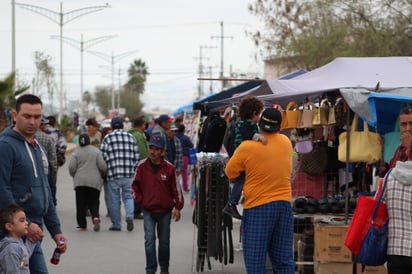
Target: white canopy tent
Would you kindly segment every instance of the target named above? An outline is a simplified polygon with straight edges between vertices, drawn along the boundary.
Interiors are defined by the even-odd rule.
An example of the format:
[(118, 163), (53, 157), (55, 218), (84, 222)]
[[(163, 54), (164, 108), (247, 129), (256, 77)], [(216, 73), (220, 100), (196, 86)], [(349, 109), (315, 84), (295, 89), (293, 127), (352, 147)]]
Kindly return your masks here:
[(405, 87), (412, 87), (412, 57), (340, 57), (323, 66), (288, 80), (280, 80), (276, 79), (266, 81), (258, 88), (256, 92), (270, 94), (259, 97), (262, 99), (283, 105), (288, 101), (292, 99), (298, 102), (305, 100), (308, 97), (316, 97), (322, 95), (324, 92), (338, 90), (344, 88), (362, 88), (370, 90), (375, 90), (378, 86), (379, 90), (386, 90)]

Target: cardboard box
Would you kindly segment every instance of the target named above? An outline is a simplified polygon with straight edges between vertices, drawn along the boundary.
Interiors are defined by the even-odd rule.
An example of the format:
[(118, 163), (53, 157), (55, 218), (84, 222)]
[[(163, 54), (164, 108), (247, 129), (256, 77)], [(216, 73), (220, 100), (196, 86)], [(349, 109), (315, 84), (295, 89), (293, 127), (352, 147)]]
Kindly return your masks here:
[(321, 263), (330, 262), (345, 262), (352, 263), (352, 254), (348, 248), (344, 245), (344, 241), (348, 227), (348, 225), (339, 225), (321, 224), (317, 223), (319, 224), (315, 224), (314, 241), (314, 261), (323, 262)]
[(314, 273), (317, 274), (348, 274), (353, 273), (353, 263), (332, 262), (323, 263), (321, 262), (315, 262), (314, 265)]
[(387, 274), (387, 267), (386, 269), (385, 265), (379, 266), (365, 266), (365, 269), (363, 273), (361, 273), (362, 264), (357, 264), (357, 273), (362, 274)]

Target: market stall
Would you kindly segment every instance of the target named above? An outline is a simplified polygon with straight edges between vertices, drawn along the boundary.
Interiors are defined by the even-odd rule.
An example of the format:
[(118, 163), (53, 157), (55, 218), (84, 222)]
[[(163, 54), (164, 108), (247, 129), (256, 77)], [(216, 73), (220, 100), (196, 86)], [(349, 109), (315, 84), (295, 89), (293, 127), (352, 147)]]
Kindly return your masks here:
[[(290, 137), (294, 144), (306, 142), (310, 149), (302, 144), (301, 151), (296, 150), (296, 169), (293, 175), (292, 184), (293, 195), (295, 199), (294, 211), (305, 220), (305, 229), (295, 229), (306, 234), (300, 241), (305, 237), (306, 245), (312, 243), (310, 250), (318, 250), (313, 246), (314, 224), (308, 226), (307, 217), (311, 220), (318, 219), (319, 215), (333, 217), (334, 226), (337, 222), (346, 225), (356, 205), (356, 198), (359, 193), (369, 193), (373, 191), (374, 172), (383, 155), (372, 158), (363, 158), (358, 161), (351, 160), (349, 156), (351, 129), (362, 131), (366, 129), (379, 138), (385, 134), (394, 131), (401, 108), (412, 105), (412, 64), (410, 57), (362, 57), (360, 58), (338, 58), (322, 67), (287, 80), (274, 80), (266, 81), (246, 94), (256, 96), (264, 101), (266, 105), (279, 108), (288, 124), (283, 125), (282, 132)], [(311, 268), (302, 267), (302, 273), (313, 271), (315, 265), (328, 269), (330, 263), (347, 263), (352, 260), (345, 257), (345, 262), (320, 260), (322, 253), (313, 257), (320, 259), (314, 264), (308, 264)], [(347, 143), (339, 157), (340, 135), (345, 134)], [(381, 152), (383, 143), (377, 145), (374, 150)], [(359, 117), (356, 124), (353, 124), (355, 117)], [(226, 98), (221, 103), (231, 102)], [(341, 242), (339, 248), (345, 248)]]

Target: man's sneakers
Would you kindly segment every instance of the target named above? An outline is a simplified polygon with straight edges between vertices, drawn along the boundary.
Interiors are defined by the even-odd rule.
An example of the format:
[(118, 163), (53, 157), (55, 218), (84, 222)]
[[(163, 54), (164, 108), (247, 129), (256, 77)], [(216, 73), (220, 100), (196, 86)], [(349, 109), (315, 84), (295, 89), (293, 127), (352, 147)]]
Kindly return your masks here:
[[(128, 218), (127, 220), (126, 218), (126, 222), (127, 226), (126, 227), (129, 232), (132, 231), (133, 231), (134, 227), (133, 220), (133, 218)], [(110, 227), (109, 230), (112, 231), (121, 231), (121, 228), (114, 227)]]
[(126, 221), (127, 225), (127, 229), (128, 231), (132, 231), (134, 228), (133, 219), (127, 219)]
[(143, 215), (141, 214), (135, 214), (134, 217), (134, 219), (144, 219)]
[(227, 203), (225, 207), (224, 207), (222, 211), (226, 214), (234, 218), (242, 220), (242, 216), (238, 211), (236, 205), (233, 205), (229, 203)]
[(93, 226), (94, 224), (93, 230), (96, 232), (100, 230), (100, 218), (96, 217), (94, 217), (93, 220)]

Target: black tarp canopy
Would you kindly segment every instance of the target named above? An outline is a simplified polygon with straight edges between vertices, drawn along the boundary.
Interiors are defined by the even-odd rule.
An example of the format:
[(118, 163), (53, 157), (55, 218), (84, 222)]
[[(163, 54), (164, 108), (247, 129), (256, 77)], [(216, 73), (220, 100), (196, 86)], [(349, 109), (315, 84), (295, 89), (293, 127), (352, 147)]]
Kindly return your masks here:
[(209, 111), (209, 110), (217, 107), (221, 105), (220, 101), (224, 99), (229, 98), (235, 95), (235, 94), (242, 93), (249, 90), (256, 88), (261, 85), (263, 80), (258, 80), (254, 81), (249, 81), (234, 87), (221, 91), (221, 92), (204, 97), (193, 103), (193, 109), (201, 110), (205, 116)]

